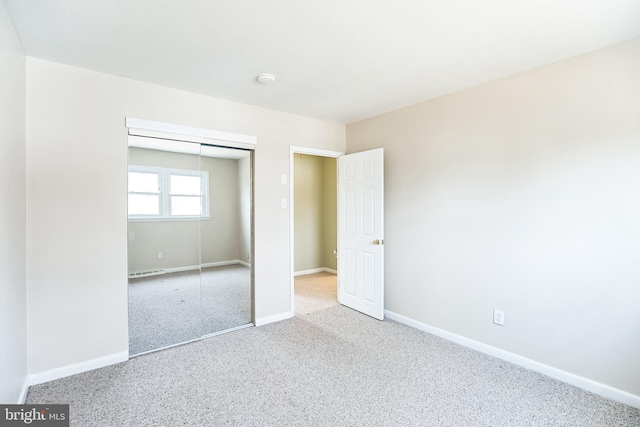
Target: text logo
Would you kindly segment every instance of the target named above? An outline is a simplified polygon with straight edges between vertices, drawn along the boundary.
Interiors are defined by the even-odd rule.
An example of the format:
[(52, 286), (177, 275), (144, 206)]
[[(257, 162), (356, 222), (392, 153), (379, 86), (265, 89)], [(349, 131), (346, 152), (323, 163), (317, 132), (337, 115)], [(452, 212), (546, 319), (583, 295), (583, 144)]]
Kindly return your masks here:
[(0, 427), (30, 426), (45, 427), (69, 427), (69, 405), (63, 404), (41, 405), (0, 405)]

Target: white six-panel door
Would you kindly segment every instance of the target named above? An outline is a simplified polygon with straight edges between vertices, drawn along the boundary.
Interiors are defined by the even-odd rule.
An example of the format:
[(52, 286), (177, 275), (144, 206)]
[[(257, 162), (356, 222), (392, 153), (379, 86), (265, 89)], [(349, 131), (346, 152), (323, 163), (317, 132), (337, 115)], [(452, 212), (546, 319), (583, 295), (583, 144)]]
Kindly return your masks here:
[(339, 303), (381, 320), (384, 318), (384, 293), (383, 266), (384, 260), (383, 199), (383, 148), (346, 155), (338, 157), (338, 271)]

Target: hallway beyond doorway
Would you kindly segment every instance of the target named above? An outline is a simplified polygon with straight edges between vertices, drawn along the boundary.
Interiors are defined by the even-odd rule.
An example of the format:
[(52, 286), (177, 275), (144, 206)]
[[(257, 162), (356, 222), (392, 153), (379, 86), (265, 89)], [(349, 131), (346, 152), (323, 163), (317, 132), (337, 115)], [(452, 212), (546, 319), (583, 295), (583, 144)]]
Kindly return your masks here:
[(337, 275), (330, 273), (323, 272), (313, 274), (296, 276), (294, 284), (295, 296), (295, 315), (309, 314), (310, 313), (339, 305), (337, 301)]

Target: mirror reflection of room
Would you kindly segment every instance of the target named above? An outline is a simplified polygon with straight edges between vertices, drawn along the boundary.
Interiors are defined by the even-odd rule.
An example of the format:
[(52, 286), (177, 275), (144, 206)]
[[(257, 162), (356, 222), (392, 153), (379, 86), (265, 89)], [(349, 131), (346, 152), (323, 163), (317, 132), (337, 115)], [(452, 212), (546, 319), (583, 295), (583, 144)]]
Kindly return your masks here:
[(134, 355), (198, 339), (207, 335), (251, 324), (251, 159), (249, 151), (184, 143), (171, 143), (171, 151), (134, 147), (129, 147), (129, 308), (130, 354)]

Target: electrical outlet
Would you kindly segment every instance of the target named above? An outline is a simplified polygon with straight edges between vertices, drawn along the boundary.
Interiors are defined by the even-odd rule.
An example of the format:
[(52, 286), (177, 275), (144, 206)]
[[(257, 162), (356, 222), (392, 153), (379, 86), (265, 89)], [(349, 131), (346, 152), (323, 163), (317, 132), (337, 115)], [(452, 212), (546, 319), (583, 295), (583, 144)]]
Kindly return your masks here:
[(163, 252), (158, 252), (157, 256), (159, 260), (163, 259)]
[(287, 200), (286, 198), (282, 198), (281, 201), (281, 209), (287, 209)]
[(504, 326), (504, 317), (505, 315), (503, 310), (495, 309), (494, 310), (493, 323), (497, 325)]

